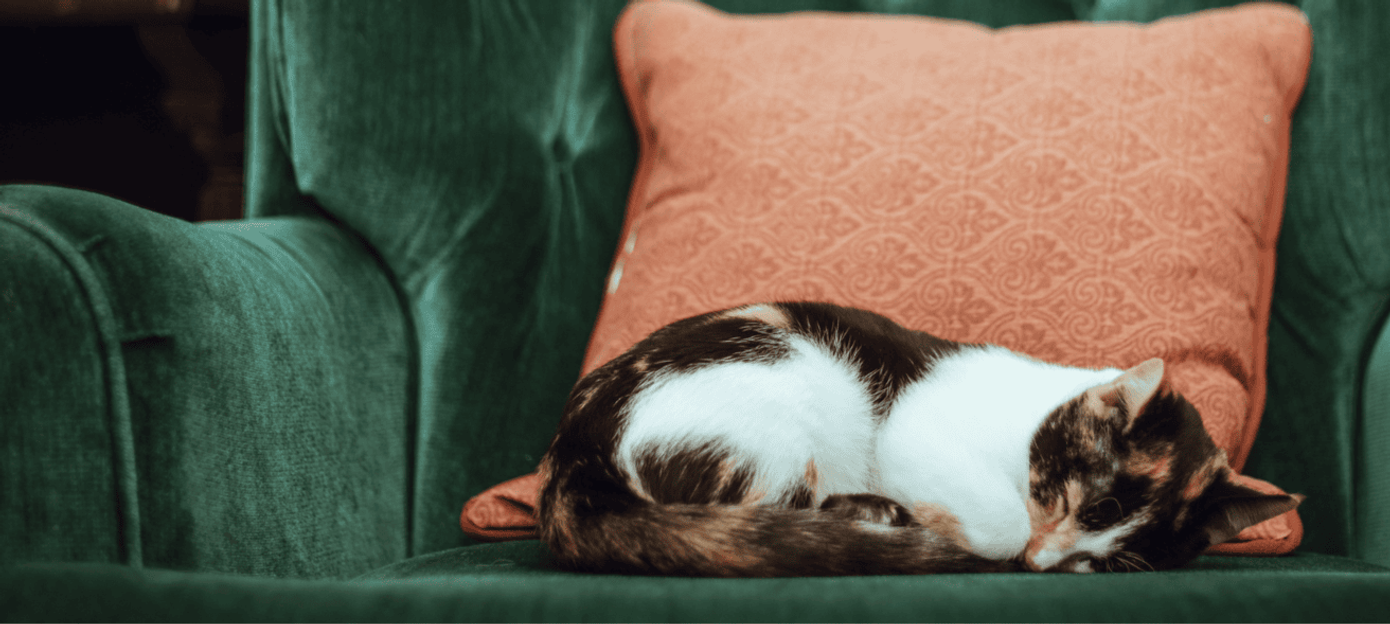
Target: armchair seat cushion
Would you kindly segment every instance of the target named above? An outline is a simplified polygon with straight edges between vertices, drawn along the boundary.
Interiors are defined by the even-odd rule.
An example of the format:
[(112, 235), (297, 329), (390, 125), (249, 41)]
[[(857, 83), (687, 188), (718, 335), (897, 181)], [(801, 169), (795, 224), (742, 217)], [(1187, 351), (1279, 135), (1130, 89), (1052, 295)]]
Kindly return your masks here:
[(239, 621), (592, 621), (596, 620), (811, 621), (1089, 621), (1309, 621), (1382, 619), (1390, 609), (1390, 570), (1348, 558), (1308, 554), (1277, 558), (1203, 557), (1187, 568), (1167, 572), (1100, 575), (1049, 575), (1027, 574), (845, 577), (786, 579), (716, 579), (580, 575), (552, 570), (538, 541), (523, 541), (456, 548), (406, 560), (350, 581), (286, 581), (227, 575), (132, 569), (110, 565), (43, 564), (0, 570), (0, 585), (14, 589), (5, 616), (17, 619)]

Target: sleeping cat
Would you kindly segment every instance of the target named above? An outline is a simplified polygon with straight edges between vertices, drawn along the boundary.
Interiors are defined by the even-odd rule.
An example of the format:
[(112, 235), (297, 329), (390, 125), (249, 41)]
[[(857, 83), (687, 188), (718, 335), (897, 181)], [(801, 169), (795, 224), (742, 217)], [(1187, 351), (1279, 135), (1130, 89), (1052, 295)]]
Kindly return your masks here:
[(666, 326), (579, 381), (570, 395), (558, 432), (541, 464), (540, 533), (560, 566), (585, 571), (710, 576), (783, 576), (1035, 570), (1073, 572), (1152, 570), (1176, 567), (1249, 526), (1296, 507), (1302, 497), (1263, 494), (1231, 482), (1224, 452), (1215, 447), (1194, 407), (1165, 384), (1163, 362), (1155, 358), (1123, 371), (1072, 368), (1041, 362), (996, 346), (953, 342), (903, 328), (883, 316), (852, 308), (804, 302), (751, 305), (689, 318)]

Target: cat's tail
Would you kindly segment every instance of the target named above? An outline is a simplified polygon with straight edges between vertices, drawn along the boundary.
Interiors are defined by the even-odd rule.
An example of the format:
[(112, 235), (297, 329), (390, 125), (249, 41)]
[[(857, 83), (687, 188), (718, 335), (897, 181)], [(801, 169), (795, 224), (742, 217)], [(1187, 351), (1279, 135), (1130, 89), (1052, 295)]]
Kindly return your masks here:
[(599, 510), (583, 497), (568, 495), (560, 488), (545, 487), (541, 502), (539, 530), (560, 567), (588, 572), (734, 577), (758, 577), (1020, 571), (1018, 562), (992, 560), (971, 553), (959, 544), (956, 536), (913, 521), (900, 526), (857, 518), (854, 512), (831, 509), (800, 509), (755, 505), (658, 504), (619, 492), (606, 492)]

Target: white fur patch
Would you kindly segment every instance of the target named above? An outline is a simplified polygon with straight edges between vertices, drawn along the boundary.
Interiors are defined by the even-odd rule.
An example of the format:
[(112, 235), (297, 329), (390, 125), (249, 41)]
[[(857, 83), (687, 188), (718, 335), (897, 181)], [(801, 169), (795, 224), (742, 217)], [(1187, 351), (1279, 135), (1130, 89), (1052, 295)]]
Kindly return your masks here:
[(1028, 454), (1033, 435), (1048, 414), (1089, 387), (1115, 379), (1122, 371), (1077, 369), (1032, 360), (999, 347), (971, 348), (937, 362), (929, 376), (903, 390), (878, 436), (878, 464), (884, 495), (912, 509), (916, 504), (940, 504), (957, 517), (971, 549), (981, 556), (1004, 560), (1022, 553), (1032, 533), (1027, 508), (1029, 480)]
[(749, 492), (763, 493), (774, 500), (788, 493), (805, 480), (808, 462), (815, 461), (818, 485), (814, 502), (818, 504), (829, 494), (870, 492), (874, 436), (871, 399), (853, 367), (817, 344), (798, 336), (789, 336), (790, 356), (773, 364), (745, 362), (719, 364), (691, 372), (658, 376), (652, 383), (638, 391), (628, 408), (627, 423), (617, 450), (618, 463), (630, 475), (636, 475), (636, 453), (653, 445), (666, 452), (712, 443), (730, 452), (733, 464), (753, 468), (755, 476)]
[[(1049, 545), (1042, 548), (1032, 558), (1032, 563), (1040, 569), (1047, 569), (1075, 554), (1082, 553), (1098, 558), (1105, 558), (1115, 553), (1120, 542), (1138, 527), (1147, 522), (1147, 515), (1137, 514), (1129, 520), (1101, 531), (1080, 533), (1069, 549), (1059, 549)], [(1091, 571), (1088, 563), (1085, 571)]]

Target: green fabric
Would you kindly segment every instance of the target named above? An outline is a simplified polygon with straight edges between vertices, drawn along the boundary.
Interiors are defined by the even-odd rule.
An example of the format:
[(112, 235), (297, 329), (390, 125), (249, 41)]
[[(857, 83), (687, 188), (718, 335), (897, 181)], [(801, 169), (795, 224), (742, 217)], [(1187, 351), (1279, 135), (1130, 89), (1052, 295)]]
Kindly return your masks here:
[(1278, 262), (1270, 332), (1268, 405), (1247, 470), (1310, 498), (1299, 508), (1307, 530), (1302, 547), (1308, 551), (1366, 556), (1355, 550), (1371, 536), (1390, 534), (1390, 509), (1380, 506), (1378, 516), (1359, 518), (1355, 510), (1367, 490), (1386, 490), (1390, 472), (1356, 475), (1357, 457), (1367, 452), (1383, 457), (1390, 452), (1390, 439), (1364, 440), (1357, 438), (1371, 417), (1383, 428), (1390, 412), (1362, 413), (1360, 395), (1367, 353), (1380, 328), (1390, 290), (1390, 84), (1384, 61), (1390, 57), (1390, 40), (1383, 35), (1390, 24), (1390, 4), (1376, 0), (1308, 0), (1302, 4), (1314, 31), (1314, 52), (1308, 82), (1292, 130), (1292, 148), (1284, 224), (1277, 251)]
[(1383, 621), (1390, 608), (1390, 570), (1343, 558), (1315, 555), (1274, 558), (1204, 557), (1187, 569), (1166, 572), (1101, 575), (1051, 575), (1029, 574), (738, 580), (576, 575), (550, 570), (536, 541), (459, 548), (432, 554), (354, 581), (336, 582), (281, 580), (129, 569), (117, 566), (45, 565), (0, 570), (0, 586), (14, 591), (0, 600), (0, 619), (192, 621), (785, 621)]
[[(50, 563), (0, 570), (0, 617), (20, 619), (1027, 619), (1385, 619), (1388, 573), (1365, 562), (1390, 563), (1390, 338), (1383, 329), (1390, 304), (1390, 91), (1389, 5), (1375, 0), (1303, 0), (1316, 39), (1307, 88), (1296, 116), (1270, 337), (1268, 408), (1246, 471), (1306, 495), (1304, 556), (1273, 559), (1207, 558), (1176, 572), (1095, 577), (1011, 576), (730, 581), (576, 576), (547, 570), (534, 542), (469, 547), (456, 522), (463, 501), (499, 481), (531, 470), (550, 437), (598, 309), (638, 150), (610, 53), (611, 26), (626, 0), (440, 0), (403, 3), (255, 0), (252, 9), (246, 222), (190, 225), (88, 193), (42, 187), (0, 187), (0, 561)], [(945, 16), (999, 26), (1067, 19), (1144, 21), (1232, 2), (1196, 0), (711, 0), (728, 11), (865, 10)], [(268, 577), (347, 578), (377, 567), (373, 581), (298, 581)], [(256, 575), (193, 574), (137, 566)]]
[(1390, 567), (1390, 463), (1390, 319), (1387, 319), (1372, 349), (1367, 366), (1362, 407), (1362, 430), (1356, 434), (1358, 457), (1354, 467), (1357, 496), (1355, 502), (1355, 539), (1351, 549), (1363, 560)]
[[(1099, 21), (1125, 21), (1148, 22), (1167, 17), (1215, 8), (1234, 6), (1243, 3), (1241, 0), (1071, 0), (1079, 17), (1086, 20)], [(1286, 1), (1282, 3), (1297, 5), (1299, 3)]]
[(0, 506), (0, 561), (81, 560), (285, 576), (350, 576), (405, 556), (407, 471), (409, 347), (399, 299), (374, 259), (360, 243), (321, 219), (287, 218), (196, 226), (93, 194), (48, 187), (5, 186), (0, 188), (0, 293), (7, 313), (0, 316), (0, 397), (0, 477), (6, 502)]
[(624, 2), (346, 2), (283, 3), (270, 0), (254, 5), (248, 209), (253, 216), (304, 214), (320, 206), (368, 241), (384, 260), (408, 298), (420, 354), (418, 449), (415, 456), (414, 553), (467, 544), (456, 520), (464, 500), (488, 486), (535, 469), (574, 378), (598, 307), (636, 156), (635, 139), (618, 86), (610, 48), (610, 28)]
[[(0, 512), (0, 560), (117, 561), (139, 565), (143, 559), (138, 532), (140, 521), (133, 473), (134, 455), (123, 365), (118, 356), (119, 342), (109, 300), (83, 254), (103, 239), (71, 241), (40, 220), (0, 198), (0, 300), (6, 313), (0, 316), (0, 398), (0, 441), (0, 491), (6, 496)], [(14, 189), (0, 188), (1, 198)]]

